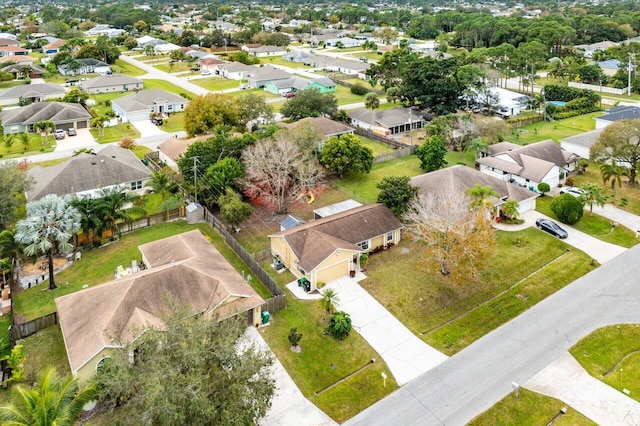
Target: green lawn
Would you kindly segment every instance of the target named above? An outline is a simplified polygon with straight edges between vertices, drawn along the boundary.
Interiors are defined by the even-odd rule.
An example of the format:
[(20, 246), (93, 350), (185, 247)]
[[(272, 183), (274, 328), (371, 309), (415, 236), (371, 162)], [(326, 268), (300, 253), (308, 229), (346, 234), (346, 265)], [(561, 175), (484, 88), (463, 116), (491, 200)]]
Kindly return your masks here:
[(103, 128), (102, 131), (103, 135), (101, 136), (98, 135), (98, 129), (91, 129), (90, 131), (96, 141), (101, 144), (115, 142), (119, 141), (126, 137), (136, 139), (140, 137), (140, 132), (133, 126), (129, 123), (122, 123), (115, 126), (111, 126)]
[(262, 96), (267, 100), (272, 99), (281, 99), (284, 101), (285, 99), (281, 96), (271, 93), (263, 89), (258, 88), (254, 88), (252, 89), (240, 90), (238, 91), (230, 92), (229, 95), (234, 96), (241, 96), (244, 94), (249, 93), (253, 93)]
[(234, 80), (228, 79), (221, 77), (214, 76), (210, 77), (197, 79), (192, 80), (191, 82), (207, 90), (212, 91), (218, 91), (227, 89), (238, 88), (240, 85), (240, 80)]
[(340, 85), (336, 85), (336, 90), (335, 95), (338, 101), (338, 105), (343, 105), (361, 102), (364, 102), (365, 96), (363, 95), (356, 95), (351, 92), (349, 87), (344, 86)]
[(55, 139), (51, 133), (48, 137), (48, 143), (45, 137), (35, 133), (30, 133), (29, 144), (25, 147), (16, 136), (15, 140), (9, 149), (5, 144), (0, 144), (0, 158), (7, 159), (43, 152), (51, 152), (56, 148)]
[(587, 426), (596, 424), (561, 401), (556, 399), (521, 388), (517, 399), (512, 392), (492, 407), (468, 423), (469, 426), (500, 426), (523, 425), (544, 425), (549, 423), (563, 407), (567, 407), (567, 413), (558, 418), (552, 425), (557, 426)]
[(310, 66), (308, 66), (301, 63), (286, 61), (280, 56), (274, 56), (268, 57), (260, 58), (262, 64), (270, 64), (284, 66), (292, 69), (292, 72), (299, 68), (308, 69), (313, 68)]
[[(494, 252), (477, 281), (459, 285), (440, 275), (430, 273), (424, 266), (422, 244), (411, 241), (408, 235), (397, 247), (371, 256), (366, 273), (369, 278), (361, 283), (370, 293), (412, 331), (438, 350), (451, 355), (523, 312), (540, 301), (594, 268), (590, 257), (578, 250), (571, 249), (562, 241), (540, 232), (533, 227), (515, 232), (502, 231), (496, 232), (496, 244)], [(409, 249), (409, 253), (402, 253), (401, 248)], [(561, 257), (562, 261), (549, 263)]]
[(144, 82), (144, 89), (159, 89), (167, 91), (181, 96), (184, 94), (192, 98), (196, 96), (195, 94), (184, 89), (169, 82), (164, 80), (150, 79), (146, 79)]
[(626, 388), (631, 391), (629, 396), (640, 402), (640, 324), (619, 324), (598, 329), (579, 341), (576, 345), (571, 348), (570, 352), (589, 374), (620, 391)]
[(508, 138), (508, 141), (518, 144), (524, 145), (548, 139), (552, 139), (556, 141), (581, 133), (595, 129), (595, 124), (594, 117), (602, 115), (601, 111), (551, 122), (539, 122), (534, 124), (521, 127), (515, 131), (513, 135)]
[(145, 146), (141, 145), (135, 145), (131, 150), (138, 158), (142, 160), (145, 155), (153, 151), (149, 148)]
[(24, 85), (26, 84), (24, 80), (11, 80), (7, 81), (0, 81), (0, 89), (5, 89), (18, 86)]
[[(10, 340), (9, 333), (9, 328), (12, 323), (12, 317), (10, 313), (0, 316), (0, 341), (8, 344)], [(7, 350), (0, 353), (0, 358), (6, 355), (11, 351)]]
[(159, 64), (153, 66), (156, 68), (167, 73), (175, 73), (187, 71), (189, 72), (181, 75), (187, 76), (185, 75), (198, 75), (200, 72), (192, 72), (191, 68), (198, 66), (195, 64), (184, 62), (178, 62), (173, 64), (167, 63)]
[(388, 145), (369, 139), (365, 137), (356, 135), (356, 136), (361, 144), (368, 147), (372, 150), (373, 156), (375, 157), (379, 155), (394, 151), (394, 148)]
[[(591, 214), (586, 210), (579, 222), (571, 226), (576, 229), (603, 241), (628, 248), (632, 247), (640, 242), (635, 236), (635, 232), (621, 225), (611, 227), (611, 220), (596, 214)], [(548, 216), (557, 220), (557, 217), (550, 208), (554, 197), (547, 196), (536, 199), (536, 210)]]
[[(112, 280), (117, 266), (130, 264), (133, 259), (140, 259), (140, 253), (137, 247), (141, 244), (198, 228), (211, 240), (213, 244), (238, 271), (249, 270), (244, 265), (218, 235), (207, 224), (191, 225), (183, 221), (175, 221), (147, 228), (123, 235), (119, 241), (84, 253), (81, 261), (74, 262), (72, 266), (56, 274), (57, 289), (52, 291), (45, 290), (48, 286), (47, 282), (31, 289), (20, 292), (14, 295), (13, 302), (13, 309), (30, 320), (55, 311), (54, 298), (78, 291), (86, 284), (93, 286)], [(255, 279), (250, 282), (263, 298), (270, 297), (267, 289)]]
[(627, 179), (622, 177), (623, 185), (615, 191), (617, 192), (615, 202), (613, 198), (613, 192), (611, 188), (611, 181), (606, 186), (603, 182), (597, 163), (591, 163), (585, 173), (572, 177), (575, 186), (579, 187), (586, 183), (592, 183), (597, 185), (604, 189), (608, 202), (617, 206), (617, 207), (640, 216), (640, 185), (629, 185), (625, 183)]
[(89, 99), (93, 99), (95, 103), (91, 108), (98, 116), (103, 115), (108, 112), (113, 110), (112, 109), (111, 105), (107, 105), (107, 101), (111, 102), (116, 99), (132, 94), (134, 92), (113, 92), (109, 93), (105, 93), (97, 94), (90, 95)]
[(400, 159), (378, 164), (374, 164), (370, 173), (361, 175), (348, 175), (345, 179), (336, 182), (336, 185), (355, 199), (361, 202), (367, 203), (371, 203), (375, 202), (379, 191), (376, 186), (385, 176), (408, 176), (412, 177), (424, 173), (420, 168), (420, 162), (416, 156), (409, 156)]
[(115, 63), (111, 65), (112, 71), (115, 73), (125, 74), (131, 76), (135, 76), (133, 77), (140, 76), (146, 74), (146, 71), (143, 70), (120, 59), (118, 59)]
[(61, 330), (59, 324), (42, 330), (31, 336), (23, 340), (25, 360), (25, 372), (27, 376), (27, 382), (35, 381), (40, 373), (50, 367), (55, 368), (59, 376), (64, 376), (71, 373)]
[(161, 129), (166, 132), (171, 133), (180, 131), (184, 129), (184, 113), (180, 112), (181, 113), (172, 113), (169, 118), (164, 119), (162, 124)]
[(366, 57), (367, 59), (376, 61), (381, 59), (383, 55), (380, 55), (376, 52), (366, 51), (368, 52), (353, 53), (348, 55), (346, 55), (355, 59), (359, 59), (361, 57)]

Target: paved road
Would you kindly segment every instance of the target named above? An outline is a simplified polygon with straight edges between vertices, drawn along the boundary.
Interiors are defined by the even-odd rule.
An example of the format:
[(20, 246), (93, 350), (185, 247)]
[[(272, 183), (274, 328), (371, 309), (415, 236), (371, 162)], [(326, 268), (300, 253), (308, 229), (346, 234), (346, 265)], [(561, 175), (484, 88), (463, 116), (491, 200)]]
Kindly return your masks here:
[(511, 382), (524, 383), (558, 358), (580, 339), (596, 328), (617, 323), (640, 323), (640, 287), (634, 277), (640, 276), (640, 245), (630, 249), (551, 296), (513, 320), (490, 333), (388, 397), (382, 400), (349, 421), (349, 425), (376, 425), (399, 424), (428, 425), (463, 425), (493, 405), (513, 390)]

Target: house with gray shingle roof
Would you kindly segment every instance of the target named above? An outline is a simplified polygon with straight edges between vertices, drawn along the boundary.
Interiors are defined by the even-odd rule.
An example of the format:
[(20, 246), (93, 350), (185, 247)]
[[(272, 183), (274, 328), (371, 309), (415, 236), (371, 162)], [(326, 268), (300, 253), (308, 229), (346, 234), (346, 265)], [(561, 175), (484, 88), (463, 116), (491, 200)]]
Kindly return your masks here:
[(250, 48), (246, 46), (242, 46), (242, 50), (247, 52), (250, 55), (256, 57), (280, 56), (286, 53), (286, 48), (280, 46), (264, 45), (266, 46), (261, 46), (253, 48)]
[(14, 133), (33, 132), (33, 125), (40, 121), (52, 121), (56, 126), (56, 128), (65, 130), (72, 127), (79, 129), (89, 128), (90, 122), (92, 115), (81, 105), (76, 103), (54, 102), (36, 102), (29, 105), (14, 109), (4, 110), (0, 113), (0, 119), (3, 124), (5, 134)]
[(84, 91), (90, 94), (121, 92), (143, 89), (144, 85), (143, 80), (123, 74), (113, 74), (109, 75), (105, 75), (92, 79), (80, 81), (80, 88)]
[(37, 65), (11, 64), (1, 69), (0, 71), (13, 74), (14, 79), (21, 79), (26, 77), (31, 78), (41, 78), (45, 71), (43, 68)]
[(527, 188), (532, 191), (537, 191), (538, 184), (543, 182), (548, 183), (552, 188), (563, 182), (569, 173), (574, 172), (581, 157), (563, 149), (554, 140), (547, 140), (524, 146), (517, 145), (509, 142), (502, 142), (490, 146), (490, 151), (488, 156), (478, 159), (477, 162), (480, 166), (480, 171), (489, 175)]
[(286, 71), (274, 67), (270, 65), (267, 65), (263, 67), (253, 67), (253, 70), (247, 75), (248, 86), (254, 88), (264, 88), (269, 82), (288, 79), (292, 77), (292, 74)]
[(390, 134), (402, 133), (411, 129), (420, 129), (428, 123), (420, 111), (415, 111), (409, 108), (397, 107), (384, 110), (371, 110), (364, 108), (347, 111), (353, 126), (362, 128), (373, 131), (380, 129), (386, 130)]
[(271, 252), (275, 262), (280, 261), (297, 278), (309, 279), (311, 292), (318, 288), (318, 283), (325, 283), (350, 274), (360, 269), (360, 255), (366, 252), (375, 251), (392, 246), (400, 241), (402, 224), (384, 204), (372, 204), (354, 208), (326, 217), (319, 219), (270, 235), (271, 243)]
[(572, 136), (561, 140), (561, 147), (567, 151), (575, 154), (583, 158), (590, 159), (590, 147), (596, 142), (603, 130), (603, 128), (598, 129)]
[(81, 64), (78, 68), (72, 68), (67, 64), (63, 64), (58, 67), (58, 71), (63, 75), (67, 76), (68, 75), (72, 76), (75, 75), (83, 75), (91, 73), (94, 73), (102, 75), (108, 74), (112, 72), (110, 67), (107, 63), (94, 58), (83, 58), (75, 60)]
[(636, 119), (640, 118), (640, 108), (635, 106), (617, 106), (607, 109), (605, 114), (601, 116), (594, 118), (595, 124), (596, 129), (601, 129), (615, 122), (631, 119)]
[[(18, 105), (21, 99), (29, 100), (32, 102), (40, 102), (56, 98), (60, 98), (65, 95), (65, 90), (58, 84), (45, 83), (43, 84), (30, 84), (11, 87), (0, 91), (0, 106), (11, 105)], [(22, 64), (23, 65), (17, 65), (19, 69), (26, 65)]]
[(26, 194), (29, 201), (37, 200), (50, 194), (98, 198), (102, 190), (119, 187), (131, 191), (135, 194), (142, 195), (146, 184), (151, 178), (151, 172), (131, 151), (110, 144), (95, 154), (83, 153), (69, 158), (66, 162), (50, 167), (37, 166), (30, 169), (27, 173), (35, 182), (33, 186)]
[(113, 100), (112, 107), (115, 112), (117, 117), (123, 122), (148, 120), (151, 114), (155, 113), (164, 115), (183, 111), (188, 104), (188, 100), (178, 95), (159, 89), (154, 89), (150, 90), (144, 90)]

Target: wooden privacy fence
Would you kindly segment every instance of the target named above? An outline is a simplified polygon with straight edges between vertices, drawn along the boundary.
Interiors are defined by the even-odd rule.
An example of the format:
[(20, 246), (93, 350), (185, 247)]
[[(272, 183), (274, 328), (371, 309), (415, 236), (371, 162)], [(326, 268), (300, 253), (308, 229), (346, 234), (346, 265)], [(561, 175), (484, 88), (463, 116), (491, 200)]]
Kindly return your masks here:
[(379, 155), (374, 158), (374, 164), (381, 163), (393, 160), (411, 155), (415, 153), (417, 146), (413, 145), (414, 146), (410, 146), (403, 148), (401, 148), (391, 152)]
[(139, 229), (170, 221), (178, 219), (185, 216), (184, 207), (180, 207), (175, 209), (169, 210), (131, 221), (125, 222), (117, 225), (121, 233), (130, 232)]
[(371, 131), (359, 127), (355, 127), (355, 134), (374, 140), (397, 149), (408, 147), (409, 145), (403, 143), (392, 139), (381, 136), (376, 134)]
[(13, 345), (17, 340), (21, 340), (38, 332), (39, 331), (54, 325), (58, 324), (58, 320), (57, 311), (52, 313), (35, 319), (34, 320), (22, 323), (13, 323), (10, 330), (10, 339)]

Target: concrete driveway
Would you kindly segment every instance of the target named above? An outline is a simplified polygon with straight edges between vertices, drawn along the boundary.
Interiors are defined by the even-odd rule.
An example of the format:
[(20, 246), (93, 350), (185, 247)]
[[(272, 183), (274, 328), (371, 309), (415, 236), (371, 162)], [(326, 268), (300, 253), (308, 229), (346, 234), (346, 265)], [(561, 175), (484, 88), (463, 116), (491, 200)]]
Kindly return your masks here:
[(65, 135), (65, 138), (60, 140), (56, 140), (56, 147), (54, 151), (55, 152), (74, 150), (78, 150), (82, 148), (94, 149), (100, 146), (95, 140), (89, 129), (77, 129), (77, 136), (71, 136)]
[(161, 127), (154, 124), (149, 120), (143, 120), (139, 121), (131, 121), (130, 124), (134, 126), (140, 133), (142, 138), (143, 137), (162, 135), (166, 135), (168, 132), (163, 131)]
[[(627, 250), (626, 248), (605, 242), (575, 229), (568, 225), (560, 223), (558, 224), (567, 231), (568, 237), (563, 241), (572, 246), (583, 251), (601, 264), (603, 264)], [(520, 217), (526, 222), (520, 225), (511, 225), (497, 224), (493, 226), (498, 229), (508, 231), (513, 231), (527, 228), (528, 227), (535, 227), (535, 221), (539, 218), (545, 218), (559, 223), (555, 220), (536, 211), (528, 211)]]

